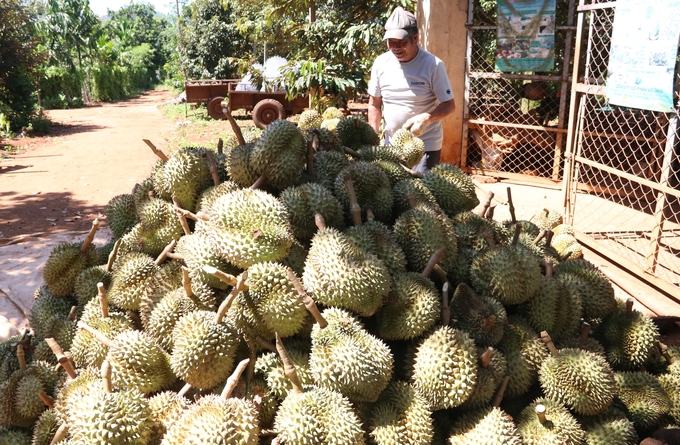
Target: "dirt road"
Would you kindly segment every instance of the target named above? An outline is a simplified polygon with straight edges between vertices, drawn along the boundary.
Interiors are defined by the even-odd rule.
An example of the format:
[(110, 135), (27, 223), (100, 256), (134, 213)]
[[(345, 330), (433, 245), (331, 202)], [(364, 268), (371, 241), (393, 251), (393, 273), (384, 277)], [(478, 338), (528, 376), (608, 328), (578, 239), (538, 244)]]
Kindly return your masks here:
[(174, 130), (174, 122), (163, 117), (157, 106), (172, 97), (170, 91), (150, 91), (138, 97), (120, 102), (67, 110), (52, 110), (46, 113), (56, 124), (50, 137), (31, 140), (19, 154), (0, 161), (0, 239), (39, 232), (56, 232), (88, 229), (93, 219), (104, 213), (106, 205), (113, 196), (131, 191), (135, 183), (148, 176), (157, 158), (141, 139), (150, 139), (160, 149), (165, 151), (168, 135)]

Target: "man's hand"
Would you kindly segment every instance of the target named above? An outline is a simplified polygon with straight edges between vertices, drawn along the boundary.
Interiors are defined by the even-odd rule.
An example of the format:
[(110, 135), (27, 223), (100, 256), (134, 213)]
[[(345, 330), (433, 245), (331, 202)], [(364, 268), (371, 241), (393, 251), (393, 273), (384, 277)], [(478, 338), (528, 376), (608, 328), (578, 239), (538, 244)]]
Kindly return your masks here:
[(403, 129), (408, 130), (415, 136), (420, 136), (425, 130), (427, 126), (430, 122), (431, 116), (429, 113), (423, 113), (412, 117), (406, 121), (402, 127)]

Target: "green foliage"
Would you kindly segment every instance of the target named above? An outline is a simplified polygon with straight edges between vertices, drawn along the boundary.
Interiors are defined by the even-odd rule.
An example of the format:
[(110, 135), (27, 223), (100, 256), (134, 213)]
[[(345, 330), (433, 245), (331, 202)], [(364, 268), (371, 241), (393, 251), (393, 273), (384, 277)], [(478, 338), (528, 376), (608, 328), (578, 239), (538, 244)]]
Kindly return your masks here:
[(42, 107), (49, 109), (62, 109), (83, 106), (81, 92), (83, 81), (83, 77), (80, 71), (76, 70), (69, 70), (63, 66), (56, 66), (52, 65), (46, 67), (40, 80), (40, 86), (42, 98)]

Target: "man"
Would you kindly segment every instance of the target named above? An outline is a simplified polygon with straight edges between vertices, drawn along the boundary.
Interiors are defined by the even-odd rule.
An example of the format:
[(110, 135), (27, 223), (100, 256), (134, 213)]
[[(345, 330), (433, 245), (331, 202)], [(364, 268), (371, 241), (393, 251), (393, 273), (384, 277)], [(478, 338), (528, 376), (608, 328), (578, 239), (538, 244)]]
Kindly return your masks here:
[(424, 174), (439, 163), (443, 134), (441, 120), (453, 112), (455, 107), (452, 90), (443, 61), (418, 46), (418, 34), (415, 16), (398, 6), (386, 22), (384, 40), (386, 40), (389, 51), (376, 58), (372, 68), (368, 89), (369, 97), (368, 117), (370, 125), (379, 133), (382, 118), (385, 118), (385, 143), (389, 145), (389, 137), (400, 128), (407, 129), (424, 141), (426, 153), (418, 166), (413, 169)]

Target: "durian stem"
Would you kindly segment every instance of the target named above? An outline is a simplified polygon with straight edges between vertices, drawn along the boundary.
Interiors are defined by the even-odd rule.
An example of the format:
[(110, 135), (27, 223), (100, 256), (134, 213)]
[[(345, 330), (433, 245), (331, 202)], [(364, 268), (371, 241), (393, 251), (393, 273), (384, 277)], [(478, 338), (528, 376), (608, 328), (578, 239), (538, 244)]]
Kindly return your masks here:
[(492, 248), (496, 246), (496, 243), (494, 239), (493, 235), (485, 231), (483, 231), (482, 234), (482, 236), (489, 246), (490, 247)]
[(629, 297), (626, 301), (626, 316), (628, 319), (632, 319), (633, 317), (633, 309), (634, 301), (633, 299)]
[(398, 166), (399, 164), (407, 173), (413, 177), (421, 179), (425, 176), (420, 172), (418, 172), (398, 162)]
[(362, 225), (361, 212), (361, 208), (358, 202), (351, 178), (349, 174), (344, 176), (343, 181), (347, 191), (349, 199), (349, 206), (350, 212), (352, 216), (353, 222), (356, 227), (360, 227)]
[(67, 321), (75, 321), (77, 317), (77, 314), (78, 306), (72, 306), (67, 317)]
[(413, 193), (407, 193), (406, 197), (410, 208), (414, 210), (417, 206), (417, 202)]
[(422, 273), (422, 276), (428, 278), (435, 266), (441, 259), (446, 249), (444, 247), (435, 251), (431, 256), (425, 268)]
[(322, 315), (312, 298), (306, 293), (301, 285), (295, 272), (288, 268), (287, 273), (289, 279), (294, 286), (298, 294), (302, 300), (304, 305), (313, 317), (321, 329), (323, 329), (329, 324)]
[(172, 201), (182, 228), (186, 236), (187, 235), (191, 234), (191, 231), (188, 225), (188, 223), (185, 214), (180, 210), (182, 210), (176, 197), (172, 196)]
[(21, 370), (26, 370), (27, 366), (27, 364), (25, 358), (25, 353), (24, 349), (23, 344), (19, 343), (18, 345), (17, 343), (17, 353), (16, 351), (18, 361)]
[(224, 316), (225, 316), (232, 304), (235, 299), (242, 290), (248, 290), (244, 288), (244, 284), (247, 278), (248, 273), (247, 269), (239, 276), (233, 288), (228, 296), (222, 303), (218, 309), (215, 318), (215, 323), (220, 324)]
[(62, 424), (57, 430), (50, 443), (50, 445), (55, 445), (62, 441), (64, 439), (65, 439), (68, 431), (68, 427), (66, 424)]
[(491, 205), (488, 209), (484, 217), (489, 220), (493, 220), (494, 215), (495, 211), (496, 205)]
[(492, 315), (482, 320), (481, 326), (484, 330), (488, 330), (491, 329), (496, 326), (496, 323), (497, 319), (495, 315)]
[(497, 391), (492, 401), (492, 406), (495, 407), (499, 407), (504, 397), (505, 392), (507, 388), (509, 381), (511, 377), (508, 374), (503, 380), (503, 381)]
[(512, 240), (511, 245), (515, 246), (518, 242), (521, 230), (521, 228), (518, 224), (514, 227), (514, 231)]
[[(211, 150), (206, 150), (206, 156), (209, 166), (209, 171), (213, 180), (214, 187), (220, 185), (221, 181), (216, 163), (213, 155)], [(218, 148), (222, 142), (221, 137), (218, 143)]]
[(279, 436), (277, 436), (272, 440), (271, 445), (279, 445), (281, 444)]
[(507, 198), (511, 220), (513, 224), (517, 222), (515, 211), (515, 207), (514, 207), (512, 198), (511, 187), (507, 187), (506, 190), (507, 194)]
[(52, 338), (46, 338), (45, 340), (50, 348), (57, 358), (59, 363), (63, 368), (67, 374), (71, 379), (75, 379), (77, 375), (74, 368), (71, 363), (68, 357), (64, 353), (62, 349), (57, 342), (57, 341)]
[(355, 158), (362, 158), (361, 153), (357, 152), (350, 148), (345, 146), (342, 147), (342, 148), (345, 153)]
[(172, 251), (174, 248), (177, 242), (176, 240), (172, 240), (163, 250), (155, 260), (155, 264), (159, 266), (164, 263), (168, 256), (168, 253)]
[(99, 228), (99, 218), (94, 218), (96, 219), (92, 222), (92, 226), (80, 250), (83, 253), (87, 252), (94, 239), (96, 233)]
[(535, 411), (538, 417), (540, 423), (543, 424), (547, 421), (546, 416), (545, 417), (546, 408), (543, 404), (539, 404), (535, 407)]
[(489, 191), (483, 202), (479, 202), (481, 203), (471, 211), (482, 219), (485, 216), (486, 212), (490, 206), (494, 196), (494, 193)]
[(315, 224), (319, 231), (320, 230), (324, 230), (326, 227), (324, 216), (319, 213), (315, 213)]
[(251, 359), (243, 359), (237, 366), (235, 370), (232, 375), (228, 378), (225, 386), (221, 394), (221, 398), (224, 400), (230, 399), (229, 398), (236, 387), (241, 376)]
[(101, 369), (102, 387), (105, 392), (109, 394), (113, 392), (112, 376), (112, 368), (110, 364), (109, 360), (105, 360), (102, 362)]
[(257, 350), (250, 337), (245, 335), (244, 334), (244, 338), (250, 351), (250, 357), (249, 355), (250, 361), (248, 367), (246, 371), (246, 383), (248, 384), (254, 379), (255, 364), (257, 357)]
[(546, 249), (550, 247), (551, 245), (552, 239), (555, 233), (550, 230), (548, 230), (546, 231), (545, 240), (545, 247)]
[(200, 218), (201, 219), (206, 221), (210, 219), (209, 218), (204, 212), (202, 216), (200, 211), (199, 214), (195, 214), (185, 209), (180, 208), (178, 205), (174, 205), (174, 208), (177, 213), (185, 218), (191, 219), (197, 222)]
[(219, 154), (223, 154), (223, 151), (224, 143), (222, 138), (218, 138), (217, 149), (217, 153)]
[(448, 326), (450, 323), (449, 295), (450, 285), (447, 280), (442, 287), (442, 301), (441, 318), (441, 322), (442, 326)]
[(266, 176), (267, 175), (263, 174), (250, 186), (250, 189), (257, 189), (261, 187), (264, 183), (266, 180)]
[(41, 390), (38, 394), (38, 395), (43, 402), (48, 408), (53, 409), (55, 400), (45, 392)]
[(541, 229), (539, 233), (536, 237), (532, 242), (532, 244), (537, 245), (542, 239), (546, 237), (547, 232), (545, 229)]
[(187, 217), (194, 220), (195, 221), (201, 220), (206, 221), (210, 221), (210, 215), (204, 211), (200, 211), (195, 214), (191, 213), (192, 212), (187, 212)]
[(192, 387), (192, 385), (188, 383), (186, 383), (178, 393), (179, 398), (180, 397), (184, 397), (189, 391)]
[(366, 207), (366, 215), (367, 221), (373, 221), (375, 220), (375, 216), (371, 207)]
[(314, 131), (308, 143), (307, 152), (307, 172), (311, 177), (314, 173), (314, 168), (315, 154), (318, 150), (319, 146), (319, 139), (318, 132)]
[(437, 276), (438, 276), (442, 283), (444, 283), (448, 282), (448, 279), (446, 271), (444, 271), (438, 264), (433, 267), (433, 270)]
[(673, 364), (676, 362), (676, 359), (669, 354), (668, 350), (668, 346), (665, 344), (659, 341), (658, 346), (663, 356), (671, 366)]
[(259, 345), (268, 350), (273, 352), (277, 352), (276, 345), (266, 340), (259, 336), (255, 336), (255, 340)]
[[(232, 275), (222, 271), (212, 266), (203, 266), (203, 270), (207, 273), (217, 278), (221, 281), (231, 286), (236, 286), (239, 281), (238, 277)], [(243, 280), (240, 285), (240, 290), (247, 291), (249, 288), (248, 284)]]
[(170, 159), (160, 150), (156, 147), (149, 139), (142, 139), (146, 144), (152, 150), (155, 155), (159, 157), (162, 161), (166, 162)]
[(242, 133), (241, 129), (236, 122), (226, 107), (223, 107), (222, 110), (225, 116), (226, 116), (237, 139), (238, 145), (245, 145), (245, 140)]
[(554, 270), (553, 265), (553, 261), (549, 259), (546, 259), (545, 262), (545, 272), (546, 270), (545, 276), (549, 278), (550, 278), (553, 276)]
[(107, 265), (106, 266), (106, 270), (107, 272), (111, 272), (119, 250), (119, 248), (122, 242), (122, 238), (119, 238), (114, 244), (113, 248), (111, 252), (108, 257)]
[(559, 356), (559, 352), (552, 341), (551, 337), (550, 336), (547, 331), (542, 331), (541, 334), (541, 338), (542, 340), (546, 345), (553, 356), (553, 357), (557, 357)]
[(588, 344), (590, 329), (591, 331), (591, 326), (588, 322), (583, 322), (581, 326), (580, 341), (580, 346), (584, 347)]
[(480, 357), (480, 363), (483, 368), (487, 368), (489, 365), (491, 361), (494, 349), (492, 347), (488, 347)]
[(101, 316), (105, 319), (109, 317), (107, 293), (103, 283), (99, 281), (97, 284), (98, 296), (100, 304)]
[(107, 347), (111, 347), (113, 343), (112, 341), (99, 331), (91, 327), (85, 323), (80, 320), (77, 325), (79, 328), (83, 329), (92, 334), (94, 338)]
[(194, 296), (195, 295), (191, 287), (191, 279), (189, 275), (189, 269), (183, 266), (181, 267), (182, 271), (182, 284), (185, 291), (187, 297), (190, 298)]
[(286, 376), (290, 381), (293, 387), (292, 389), (293, 393), (297, 394), (301, 394), (303, 392), (303, 388), (298, 376), (295, 366), (293, 362), (290, 358), (281, 340), (280, 336), (276, 332), (276, 348), (283, 363), (284, 367), (284, 372)]
[(167, 254), (167, 258), (172, 259), (183, 261), (185, 259), (183, 255), (173, 252), (168, 252)]

